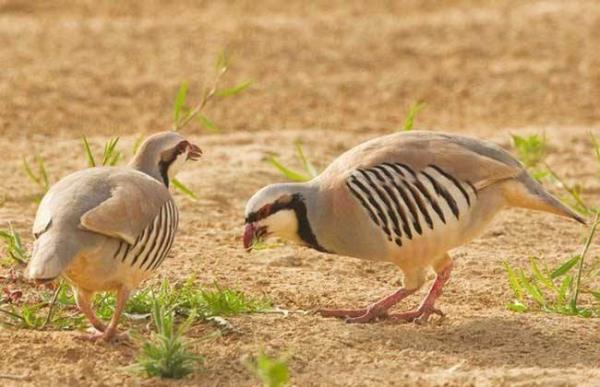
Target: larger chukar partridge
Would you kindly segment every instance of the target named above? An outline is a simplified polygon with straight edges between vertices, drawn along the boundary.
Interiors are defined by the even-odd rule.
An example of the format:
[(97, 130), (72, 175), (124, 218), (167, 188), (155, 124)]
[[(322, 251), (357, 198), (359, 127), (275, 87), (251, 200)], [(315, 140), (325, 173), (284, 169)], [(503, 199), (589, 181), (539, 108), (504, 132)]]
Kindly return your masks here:
[[(50, 281), (61, 275), (72, 285), (79, 308), (97, 331), (89, 339), (109, 341), (116, 336), (118, 321), (130, 293), (159, 267), (171, 249), (178, 224), (178, 211), (168, 189), (170, 179), (181, 165), (189, 160), (196, 160), (201, 154), (200, 149), (175, 132), (163, 132), (149, 137), (141, 146), (137, 154), (126, 167), (97, 167), (78, 171), (62, 179), (49, 190), (42, 200), (37, 213), (33, 228), (35, 240), (32, 257), (27, 269), (27, 276), (39, 282)], [(116, 291), (117, 297), (114, 315), (107, 326), (97, 318), (91, 307), (92, 295), (100, 291)]]
[[(272, 184), (258, 191), (247, 203), (245, 215), (244, 247), (250, 250), (254, 240), (271, 235), (294, 241), (323, 252), (379, 261), (387, 261), (396, 264), (404, 274), (404, 287), (365, 308), (354, 310), (320, 310), (321, 315), (346, 318), (350, 322), (368, 322), (380, 317), (410, 321), (425, 322), (432, 313), (442, 314), (434, 305), (450, 275), (452, 264), (448, 251), (471, 240), (483, 232), (496, 213), (507, 207), (518, 207), (549, 212), (584, 223), (583, 219), (564, 206), (528, 175), (521, 163), (495, 144), (461, 136), (422, 131), (387, 135), (361, 144), (341, 155), (319, 176), (306, 183)], [(427, 296), (415, 311), (387, 315), (388, 309), (420, 288), (425, 282), (427, 272), (431, 268), (438, 274)]]

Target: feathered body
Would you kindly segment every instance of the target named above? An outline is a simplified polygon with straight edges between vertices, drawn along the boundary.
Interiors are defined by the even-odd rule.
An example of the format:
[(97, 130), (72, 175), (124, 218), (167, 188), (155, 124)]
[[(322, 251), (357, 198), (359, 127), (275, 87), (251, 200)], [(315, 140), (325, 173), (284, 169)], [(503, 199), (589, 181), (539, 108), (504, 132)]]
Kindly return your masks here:
[(41, 202), (32, 231), (39, 236), (35, 242), (29, 272), (29, 277), (41, 279), (53, 279), (61, 274), (78, 288), (92, 292), (114, 290), (123, 285), (133, 290), (160, 265), (172, 246), (177, 226), (178, 213), (168, 189), (162, 184), (146, 174), (131, 168), (101, 167), (76, 172), (64, 178), (50, 189)]
[[(131, 291), (152, 274), (162, 263), (172, 247), (178, 224), (178, 211), (168, 189), (170, 176), (174, 174), (174, 166), (199, 157), (201, 153), (200, 149), (175, 132), (165, 132), (150, 137), (142, 145), (138, 153), (127, 167), (95, 167), (76, 172), (62, 179), (50, 188), (40, 203), (33, 228), (35, 240), (31, 259), (27, 269), (28, 277), (39, 282), (49, 281), (61, 276), (73, 285), (78, 306), (97, 330), (103, 332), (92, 337), (109, 340), (114, 337), (119, 316)], [(93, 294), (100, 291), (117, 291), (117, 304), (113, 319), (108, 327), (98, 320), (90, 306)]]
[[(310, 182), (297, 184), (276, 184), (265, 188), (253, 196), (246, 209), (247, 229), (264, 229), (263, 234), (287, 235), (296, 234), (292, 239), (323, 251), (365, 259), (393, 262), (404, 272), (406, 289), (416, 290), (424, 283), (427, 269), (431, 267), (438, 273), (452, 265), (447, 252), (464, 244), (478, 236), (501, 209), (511, 206), (547, 211), (583, 222), (583, 220), (544, 190), (542, 186), (529, 176), (522, 164), (507, 152), (495, 144), (466, 137), (435, 132), (415, 131), (406, 133), (397, 133), (373, 139), (357, 146), (338, 157), (317, 177)], [(291, 210), (277, 216), (278, 211), (272, 211), (298, 201), (302, 204), (305, 214), (304, 219), (296, 209), (297, 204), (286, 206)], [(285, 219), (274, 224), (268, 219), (278, 216)], [(310, 240), (303, 238), (302, 234), (315, 236)], [(296, 197), (301, 200), (286, 199)]]

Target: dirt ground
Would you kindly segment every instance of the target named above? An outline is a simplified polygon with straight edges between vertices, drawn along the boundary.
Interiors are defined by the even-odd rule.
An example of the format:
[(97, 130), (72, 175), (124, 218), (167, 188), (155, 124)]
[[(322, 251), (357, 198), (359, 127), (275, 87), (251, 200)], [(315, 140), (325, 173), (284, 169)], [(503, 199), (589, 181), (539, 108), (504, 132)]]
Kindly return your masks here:
[[(237, 333), (194, 345), (194, 350), (206, 356), (205, 369), (182, 381), (145, 380), (122, 369), (133, 361), (135, 350), (127, 346), (93, 345), (74, 340), (78, 332), (0, 330), (0, 375), (26, 376), (23, 380), (0, 379), (0, 385), (257, 385), (239, 359), (260, 352), (289, 354), (293, 386), (464, 385), (600, 385), (600, 325), (597, 321), (546, 314), (514, 314), (504, 308), (511, 295), (501, 263), (504, 259), (521, 266), (533, 254), (554, 265), (578, 249), (585, 228), (549, 215), (513, 210), (503, 212), (481, 238), (453, 252), (457, 268), (439, 305), (448, 315), (444, 320), (424, 326), (383, 322), (358, 326), (302, 313), (320, 306), (361, 306), (395, 290), (402, 282), (395, 266), (329, 255), (294, 246), (245, 254), (240, 239), (244, 201), (261, 186), (281, 179), (263, 160), (266, 152), (277, 151), (284, 162), (293, 163), (293, 141), (301, 139), (310, 158), (322, 168), (342, 151), (366, 139), (400, 128), (410, 103), (421, 99), (428, 104), (416, 120), (419, 128), (459, 132), (490, 139), (508, 147), (511, 133), (546, 133), (551, 148), (547, 161), (571, 183), (580, 183), (588, 200), (598, 199), (600, 183), (586, 132), (600, 133), (600, 4), (594, 1), (435, 1), (371, 2), (326, 1), (309, 3), (288, 1), (172, 2), (28, 2), (0, 0), (0, 200), (0, 228), (11, 222), (30, 245), (36, 187), (23, 175), (21, 157), (44, 156), (52, 181), (85, 165), (79, 137), (85, 133), (97, 150), (109, 136), (119, 135), (128, 158), (135, 138), (170, 127), (172, 100), (180, 82), (189, 79), (194, 100), (202, 83), (210, 79), (213, 60), (224, 47), (234, 56), (227, 84), (253, 79), (253, 87), (243, 94), (211, 105), (206, 113), (223, 129), (221, 133), (205, 134), (196, 126), (185, 130), (206, 152), (201, 162), (179, 176), (201, 197), (196, 203), (176, 193), (181, 215), (180, 232), (170, 258), (163, 266), (158, 277), (178, 280), (193, 274), (203, 283), (219, 282), (258, 296), (264, 294), (276, 305), (292, 311), (291, 315), (257, 314), (231, 318)], [(198, 338), (213, 328), (200, 323), (190, 334)], [(397, 308), (412, 308), (422, 292)], [(600, 252), (598, 239), (592, 253)]]

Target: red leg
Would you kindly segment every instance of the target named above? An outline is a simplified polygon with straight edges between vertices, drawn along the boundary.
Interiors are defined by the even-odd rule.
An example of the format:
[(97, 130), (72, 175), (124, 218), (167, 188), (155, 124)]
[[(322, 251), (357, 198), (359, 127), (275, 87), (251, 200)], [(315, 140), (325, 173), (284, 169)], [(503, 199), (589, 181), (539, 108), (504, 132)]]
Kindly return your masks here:
[(317, 312), (325, 317), (337, 317), (346, 318), (346, 321), (352, 323), (364, 323), (369, 322), (379, 317), (387, 315), (387, 311), (397, 303), (403, 299), (416, 291), (416, 289), (409, 289), (401, 288), (394, 293), (372, 304), (365, 308), (353, 310), (339, 309), (322, 309)]
[(104, 332), (106, 328), (105, 324), (100, 320), (96, 316), (91, 307), (91, 299), (92, 295), (89, 292), (78, 289), (75, 289), (75, 293), (76, 303), (81, 312), (87, 317), (89, 321), (92, 325), (94, 329), (100, 332)]
[(122, 288), (117, 292), (117, 296), (114, 314), (108, 326), (102, 331), (99, 330), (92, 334), (93, 335), (83, 337), (83, 338), (94, 342), (101, 341), (110, 342), (115, 339), (119, 340), (127, 337), (127, 334), (119, 334), (117, 330), (117, 326), (122, 313), (129, 295), (129, 290)]
[(416, 310), (390, 315), (389, 318), (394, 320), (413, 321), (420, 323), (425, 323), (432, 314), (444, 315), (440, 310), (434, 307), (435, 302), (442, 293), (443, 287), (449, 279), (452, 268), (452, 261), (448, 260), (445, 268), (438, 273), (434, 282), (428, 294), (421, 304)]

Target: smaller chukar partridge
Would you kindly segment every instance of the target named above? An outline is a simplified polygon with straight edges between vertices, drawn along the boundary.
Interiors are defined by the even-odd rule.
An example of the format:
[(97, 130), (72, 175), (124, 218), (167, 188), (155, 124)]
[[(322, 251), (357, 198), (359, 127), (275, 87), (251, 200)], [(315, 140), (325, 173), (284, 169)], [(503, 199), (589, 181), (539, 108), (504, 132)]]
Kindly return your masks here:
[[(250, 250), (254, 241), (271, 235), (290, 240), (323, 252), (372, 260), (392, 262), (404, 273), (404, 286), (392, 294), (364, 308), (354, 310), (336, 309), (319, 311), (324, 316), (346, 318), (348, 322), (364, 323), (382, 317), (398, 320), (424, 322), (432, 314), (443, 314), (434, 305), (450, 275), (453, 263), (447, 251), (466, 243), (483, 232), (496, 213), (507, 207), (518, 207), (549, 212), (585, 223), (583, 219), (559, 202), (528, 174), (521, 163), (500, 147), (492, 143), (461, 136), (434, 132), (415, 131), (388, 135), (366, 142), (344, 153), (334, 161), (318, 176), (309, 182), (273, 184), (261, 189), (248, 201), (245, 212), (244, 247)], [(425, 283), (427, 271), (431, 268), (437, 275), (427, 296), (416, 310), (388, 315), (388, 310), (401, 300), (417, 291)]]
[[(130, 293), (159, 267), (171, 249), (178, 224), (178, 211), (168, 189), (170, 180), (187, 160), (197, 160), (201, 155), (201, 150), (176, 132), (162, 132), (154, 135), (145, 140), (127, 167), (98, 167), (81, 170), (63, 178), (46, 193), (39, 206), (33, 228), (34, 242), (32, 257), (26, 272), (28, 277), (39, 282), (46, 282), (61, 276), (72, 285), (78, 307), (96, 330), (90, 339), (109, 341), (116, 337), (118, 321)], [(101, 291), (116, 291), (117, 297), (114, 314), (108, 326), (98, 319), (91, 307), (93, 293)]]

